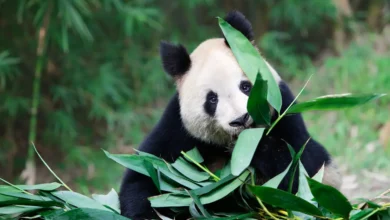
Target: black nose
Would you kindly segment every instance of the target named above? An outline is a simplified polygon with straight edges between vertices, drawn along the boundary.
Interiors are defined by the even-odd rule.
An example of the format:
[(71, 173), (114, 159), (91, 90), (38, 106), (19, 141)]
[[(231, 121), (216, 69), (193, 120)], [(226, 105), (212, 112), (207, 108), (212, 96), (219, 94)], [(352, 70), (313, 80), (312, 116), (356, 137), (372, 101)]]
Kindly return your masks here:
[(249, 118), (249, 114), (247, 113), (229, 123), (230, 126), (235, 127), (245, 126), (246, 121), (247, 122)]

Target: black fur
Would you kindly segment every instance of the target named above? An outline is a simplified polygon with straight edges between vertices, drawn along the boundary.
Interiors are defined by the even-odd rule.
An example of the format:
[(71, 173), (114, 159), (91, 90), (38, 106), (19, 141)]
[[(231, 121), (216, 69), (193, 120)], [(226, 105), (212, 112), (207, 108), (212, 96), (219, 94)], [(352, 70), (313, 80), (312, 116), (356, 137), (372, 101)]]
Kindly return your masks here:
[[(233, 27), (239, 31), (250, 41), (252, 41), (254, 37), (254, 33), (253, 32), (251, 23), (249, 22), (241, 12), (237, 11), (230, 11), (226, 16), (224, 20), (228, 23)], [(229, 45), (227, 41), (225, 37), (225, 42), (228, 47)]]
[(189, 55), (187, 51), (184, 46), (180, 45), (176, 45), (166, 42), (162, 41), (160, 44), (160, 54), (162, 61), (164, 70), (169, 74), (174, 77), (183, 75), (184, 74), (188, 71), (191, 65), (191, 60)]
[[(212, 91), (209, 91), (206, 96), (205, 102), (203, 106), (205, 111), (209, 116), (213, 117), (215, 114), (217, 106), (218, 100), (218, 95)], [(211, 99), (213, 99), (213, 98), (217, 100), (214, 104), (213, 102), (212, 104)]]
[[(169, 162), (173, 162), (181, 155), (180, 152), (189, 150), (196, 146), (199, 150), (206, 161), (210, 161), (218, 155), (226, 157), (228, 156), (220, 146), (207, 144), (189, 135), (185, 129), (180, 116), (180, 109), (178, 97), (176, 93), (169, 103), (160, 120), (154, 129), (146, 138), (140, 146), (139, 150), (153, 154), (162, 158)], [(128, 169), (124, 177), (119, 194), (121, 214), (132, 219), (138, 219), (155, 218), (156, 216), (147, 198), (158, 193), (155, 186), (150, 178), (134, 171)]]

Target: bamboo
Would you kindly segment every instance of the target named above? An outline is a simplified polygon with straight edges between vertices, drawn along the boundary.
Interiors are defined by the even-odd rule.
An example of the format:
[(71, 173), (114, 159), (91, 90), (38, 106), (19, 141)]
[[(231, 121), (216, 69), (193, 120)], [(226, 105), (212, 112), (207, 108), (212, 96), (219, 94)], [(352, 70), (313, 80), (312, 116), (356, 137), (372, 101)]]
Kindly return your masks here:
[(40, 87), (42, 71), (43, 68), (46, 49), (47, 33), (49, 27), (51, 11), (52, 11), (52, 4), (49, 3), (48, 7), (46, 11), (42, 26), (39, 28), (38, 37), (38, 42), (36, 56), (37, 54), (37, 59), (35, 68), (33, 85), (32, 98), (31, 115), (30, 120), (28, 140), (29, 145), (27, 159), (26, 163), (26, 167), (22, 174), (22, 178), (26, 179), (26, 184), (35, 184), (36, 173), (35, 162), (35, 157), (33, 144), (36, 140), (37, 126), (37, 118), (39, 106), (40, 96)]

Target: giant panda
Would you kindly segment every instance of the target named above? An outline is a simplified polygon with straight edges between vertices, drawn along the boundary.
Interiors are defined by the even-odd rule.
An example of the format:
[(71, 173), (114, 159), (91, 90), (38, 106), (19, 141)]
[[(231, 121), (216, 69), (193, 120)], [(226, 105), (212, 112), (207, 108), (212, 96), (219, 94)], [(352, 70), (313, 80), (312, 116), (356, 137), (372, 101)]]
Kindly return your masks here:
[[(218, 166), (219, 162), (230, 158), (231, 149), (239, 134), (243, 130), (254, 126), (254, 121), (248, 113), (246, 108), (249, 95), (252, 85), (238, 64), (225, 38), (213, 38), (202, 42), (190, 55), (184, 46), (171, 44), (163, 41), (160, 46), (160, 54), (164, 70), (173, 78), (176, 84), (177, 91), (171, 99), (158, 123), (137, 149), (160, 157), (169, 162), (173, 162), (180, 156), (180, 152), (190, 150), (196, 146), (204, 158), (207, 164)], [(295, 114), (283, 118), (274, 128), (268, 136), (264, 136), (260, 142), (251, 163), (260, 177), (258, 181), (265, 181), (282, 172), (292, 160), (286, 142), (298, 151), (310, 137), (301, 114)], [(156, 218), (156, 214), (152, 208), (147, 198), (159, 194), (150, 178), (134, 171), (128, 169), (124, 176), (119, 195), (121, 214), (132, 219), (147, 219)], [(307, 144), (301, 159), (309, 175), (313, 176), (325, 163), (325, 172), (323, 182), (338, 188), (340, 184), (338, 170), (325, 148), (312, 137)], [(253, 41), (253, 34), (250, 22), (239, 11), (232, 11), (224, 18), (227, 22), (246, 36), (248, 40)], [(268, 64), (273, 75), (279, 86), (282, 96), (282, 113), (294, 99), (294, 95), (272, 66)], [(288, 183), (288, 175), (278, 187), (286, 191)], [(295, 179), (293, 192), (297, 190), (297, 179)], [(271, 120), (276, 120), (278, 114), (274, 112)]]

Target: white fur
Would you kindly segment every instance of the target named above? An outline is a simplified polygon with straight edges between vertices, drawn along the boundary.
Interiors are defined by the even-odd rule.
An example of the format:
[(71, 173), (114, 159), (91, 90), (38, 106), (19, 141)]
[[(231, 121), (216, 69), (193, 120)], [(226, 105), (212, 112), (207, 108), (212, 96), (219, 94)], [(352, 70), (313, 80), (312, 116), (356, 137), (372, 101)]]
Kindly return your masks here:
[[(181, 77), (176, 79), (179, 95), (181, 110), (181, 115), (184, 125), (191, 135), (207, 142), (223, 145), (228, 145), (234, 141), (233, 137), (238, 135), (244, 128), (231, 127), (229, 123), (247, 112), (247, 106), (248, 96), (243, 93), (239, 88), (240, 82), (244, 80), (248, 81), (247, 77), (241, 69), (230, 48), (226, 46), (223, 38), (217, 39), (210, 39), (203, 42), (194, 50), (190, 56), (191, 60), (191, 68)], [(211, 117), (206, 113), (203, 106), (205, 102), (207, 93), (211, 90), (218, 94), (218, 102), (215, 116)], [(280, 76), (268, 62), (266, 63), (278, 85), (281, 80)], [(248, 127), (254, 120), (250, 118), (247, 125)]]
[(337, 166), (335, 163), (336, 162), (331, 161), (325, 168), (324, 173), (323, 180), (322, 182), (327, 185), (329, 185), (337, 189), (339, 189), (341, 188), (342, 178), (341, 180), (341, 175)]
[[(181, 115), (184, 125), (189, 132), (194, 136), (208, 142), (224, 145), (228, 144), (233, 140), (233, 136), (238, 134), (245, 128), (235, 128), (230, 126), (229, 123), (247, 112), (246, 105), (247, 107), (248, 96), (243, 93), (239, 88), (240, 82), (248, 79), (241, 69), (230, 49), (225, 44), (223, 39), (210, 39), (199, 45), (190, 56), (192, 64), (190, 69), (182, 78), (177, 80), (181, 110)], [(207, 115), (204, 108), (207, 92), (211, 90), (218, 94), (218, 102), (216, 112), (214, 118)], [(253, 121), (251, 118), (248, 122), (248, 127)]]

